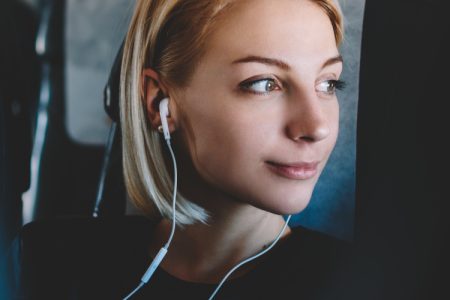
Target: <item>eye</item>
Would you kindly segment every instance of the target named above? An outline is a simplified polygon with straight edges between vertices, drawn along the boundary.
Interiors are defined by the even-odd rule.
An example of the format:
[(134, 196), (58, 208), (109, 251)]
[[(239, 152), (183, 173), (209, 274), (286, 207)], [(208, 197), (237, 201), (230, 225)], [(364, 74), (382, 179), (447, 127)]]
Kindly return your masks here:
[(320, 92), (322, 92), (329, 95), (334, 95), (337, 89), (338, 90), (342, 90), (344, 89), (346, 85), (344, 81), (338, 80), (325, 80), (327, 81), (323, 81), (318, 84), (317, 89)]
[(280, 88), (275, 79), (271, 78), (263, 78), (265, 79), (260, 79), (256, 80), (246, 81), (239, 84), (241, 90), (252, 93), (259, 94), (266, 94), (272, 91), (281, 89)]

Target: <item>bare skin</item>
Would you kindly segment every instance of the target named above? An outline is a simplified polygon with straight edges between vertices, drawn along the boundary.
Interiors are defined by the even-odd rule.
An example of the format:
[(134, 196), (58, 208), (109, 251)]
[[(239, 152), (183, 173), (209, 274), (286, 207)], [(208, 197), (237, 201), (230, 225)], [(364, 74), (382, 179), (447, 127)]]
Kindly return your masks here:
[[(151, 79), (145, 88), (149, 119), (156, 130), (161, 123), (153, 102), (160, 90), (170, 97), (169, 107), (170, 113), (169, 123), (179, 167), (180, 190), (185, 197), (205, 208), (211, 215), (210, 224), (196, 224), (177, 230), (168, 253), (160, 267), (175, 277), (191, 282), (216, 283), (238, 262), (262, 250), (277, 236), (284, 224), (281, 214), (293, 214), (302, 211), (308, 204), (315, 185), (335, 145), (338, 132), (339, 108), (332, 82), (339, 79), (342, 67), (331, 23), (324, 11), (315, 4), (305, 0), (250, 0), (241, 2), (231, 10), (210, 37), (206, 54), (196, 69), (188, 87), (181, 89), (165, 86), (154, 70), (148, 69), (143, 73)], [(275, 171), (271, 166), (272, 163), (286, 164), (318, 161), (316, 175), (306, 179), (293, 178)], [(167, 240), (170, 230), (171, 220), (164, 220), (157, 226), (150, 252), (153, 257)], [(259, 262), (255, 262), (234, 275), (239, 277), (253, 268)], [(288, 228), (284, 234), (285, 239), (292, 231)]]

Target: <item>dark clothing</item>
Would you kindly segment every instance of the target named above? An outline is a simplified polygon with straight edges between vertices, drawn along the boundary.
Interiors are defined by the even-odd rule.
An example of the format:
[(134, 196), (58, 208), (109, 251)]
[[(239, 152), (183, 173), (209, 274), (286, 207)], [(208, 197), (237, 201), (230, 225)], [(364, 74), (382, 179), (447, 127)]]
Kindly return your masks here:
[[(136, 216), (110, 219), (73, 219), (35, 222), (25, 226), (15, 244), (16, 266), (16, 287), (22, 292), (21, 299), (122, 299), (136, 287), (151, 261), (149, 257), (149, 245), (154, 224), (145, 218)], [(342, 287), (341, 283), (346, 267), (346, 259), (350, 254), (350, 247), (348, 243), (302, 227), (295, 227), (290, 236), (278, 244), (261, 258), (261, 262), (253, 269), (242, 276), (226, 281), (214, 299), (220, 300), (257, 299), (281, 299), (286, 296), (292, 299), (338, 299), (336, 292)], [(155, 273), (149, 283), (130, 299), (208, 299), (217, 285), (192, 283), (175, 278), (160, 268)]]

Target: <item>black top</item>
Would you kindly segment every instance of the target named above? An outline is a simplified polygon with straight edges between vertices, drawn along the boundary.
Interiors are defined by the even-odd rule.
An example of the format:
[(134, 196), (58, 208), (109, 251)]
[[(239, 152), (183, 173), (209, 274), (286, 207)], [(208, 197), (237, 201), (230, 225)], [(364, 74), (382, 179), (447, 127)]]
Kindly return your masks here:
[[(134, 216), (130, 217), (99, 219), (83, 218), (36, 222), (26, 225), (16, 241), (13, 259), (16, 289), (20, 292), (15, 299), (121, 299), (131, 292), (139, 283), (141, 277), (151, 262), (148, 254), (149, 244), (154, 224), (145, 218)], [(285, 296), (294, 299), (337, 299), (339, 290), (343, 289), (343, 276), (347, 271), (347, 260), (351, 251), (349, 244), (318, 232), (301, 227), (294, 227), (291, 234), (263, 256), (255, 268), (240, 277), (227, 280), (214, 299), (220, 300), (257, 299), (280, 299)], [(148, 284), (139, 290), (131, 299), (208, 299), (216, 287), (216, 284), (203, 284), (187, 282), (174, 277), (159, 267)]]

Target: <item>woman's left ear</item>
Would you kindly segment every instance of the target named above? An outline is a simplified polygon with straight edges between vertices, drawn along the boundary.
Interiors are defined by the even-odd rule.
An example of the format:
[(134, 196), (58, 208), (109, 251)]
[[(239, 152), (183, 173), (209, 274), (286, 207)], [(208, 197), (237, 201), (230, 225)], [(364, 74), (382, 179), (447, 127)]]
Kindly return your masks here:
[(169, 98), (169, 114), (167, 118), (169, 129), (171, 133), (176, 129), (175, 116), (175, 107), (173, 102), (168, 95), (168, 90), (165, 86), (161, 81), (159, 75), (154, 70), (150, 68), (145, 68), (142, 74), (142, 84), (141, 95), (146, 107), (147, 116), (151, 123), (153, 129), (158, 130), (158, 127), (162, 125), (159, 110), (159, 104), (161, 100), (165, 98)]

